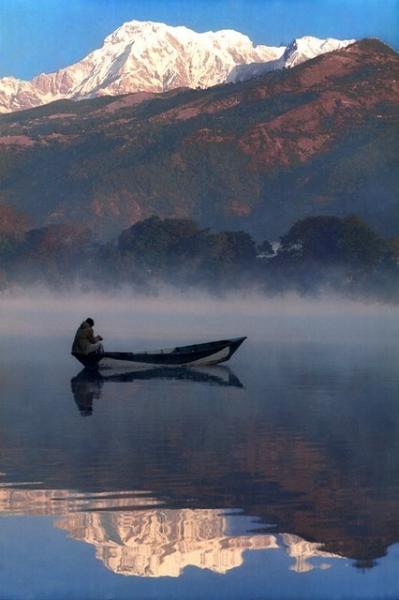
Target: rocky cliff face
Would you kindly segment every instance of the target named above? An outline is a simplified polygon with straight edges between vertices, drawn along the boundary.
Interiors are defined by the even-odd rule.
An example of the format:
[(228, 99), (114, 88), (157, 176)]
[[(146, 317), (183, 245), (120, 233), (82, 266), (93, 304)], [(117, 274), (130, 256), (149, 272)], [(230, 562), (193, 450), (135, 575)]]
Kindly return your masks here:
[(292, 68), (267, 74), (257, 79), (200, 90), (177, 89), (163, 94), (133, 94), (117, 97), (104, 97), (80, 102), (62, 101), (32, 110), (0, 117), (0, 201), (27, 213), (38, 224), (71, 221), (87, 223), (107, 237), (152, 214), (194, 218), (205, 226), (243, 228), (258, 236), (274, 238), (287, 230), (296, 219), (313, 214), (359, 214), (383, 235), (396, 235), (399, 227), (397, 201), (398, 177), (399, 55), (377, 40), (366, 40), (315, 58)]

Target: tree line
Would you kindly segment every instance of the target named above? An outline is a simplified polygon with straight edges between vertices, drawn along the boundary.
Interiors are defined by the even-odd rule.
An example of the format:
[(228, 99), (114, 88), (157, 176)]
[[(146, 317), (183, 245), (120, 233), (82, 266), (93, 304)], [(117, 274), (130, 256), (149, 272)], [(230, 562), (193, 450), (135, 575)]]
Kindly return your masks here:
[(114, 289), (128, 285), (138, 292), (150, 293), (164, 284), (185, 288), (200, 288), (221, 293), (231, 290), (242, 291), (255, 288), (267, 294), (276, 294), (290, 291), (302, 294), (312, 294), (327, 290), (356, 297), (367, 296), (391, 302), (399, 301), (399, 238), (382, 239), (361, 219), (354, 215), (341, 218), (334, 216), (317, 216), (305, 218), (293, 224), (289, 231), (273, 244), (268, 239), (258, 243), (245, 231), (214, 231), (201, 227), (192, 220), (152, 216), (127, 228), (115, 239), (109, 242), (100, 242), (87, 226), (68, 224), (51, 225), (30, 229), (22, 216), (17, 217), (5, 207), (0, 207), (0, 288), (41, 283), (57, 288), (64, 288), (76, 283), (87, 289)]

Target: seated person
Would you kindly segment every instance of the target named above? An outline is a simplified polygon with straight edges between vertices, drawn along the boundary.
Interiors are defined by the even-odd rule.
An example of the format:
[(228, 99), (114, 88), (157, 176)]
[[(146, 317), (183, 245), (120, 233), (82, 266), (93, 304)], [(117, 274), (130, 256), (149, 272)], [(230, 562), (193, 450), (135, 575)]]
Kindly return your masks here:
[(95, 336), (93, 328), (94, 326), (94, 320), (91, 318), (87, 318), (79, 327), (75, 335), (72, 347), (72, 354), (82, 354), (87, 355), (93, 353), (103, 353), (104, 351), (102, 343), (103, 339), (101, 336)]

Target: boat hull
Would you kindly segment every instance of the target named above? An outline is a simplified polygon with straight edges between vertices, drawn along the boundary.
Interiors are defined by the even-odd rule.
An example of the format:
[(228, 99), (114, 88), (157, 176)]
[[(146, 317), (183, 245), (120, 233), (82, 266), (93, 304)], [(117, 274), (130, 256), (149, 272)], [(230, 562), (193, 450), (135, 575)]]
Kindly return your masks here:
[(73, 356), (87, 368), (106, 370), (115, 368), (130, 369), (141, 368), (145, 365), (150, 367), (169, 366), (185, 366), (189, 367), (210, 365), (222, 363), (230, 359), (230, 358), (246, 338), (242, 337), (228, 340), (220, 340), (218, 341), (179, 347), (152, 352), (133, 353), (119, 352), (105, 352), (101, 354), (94, 353), (87, 355), (73, 353)]

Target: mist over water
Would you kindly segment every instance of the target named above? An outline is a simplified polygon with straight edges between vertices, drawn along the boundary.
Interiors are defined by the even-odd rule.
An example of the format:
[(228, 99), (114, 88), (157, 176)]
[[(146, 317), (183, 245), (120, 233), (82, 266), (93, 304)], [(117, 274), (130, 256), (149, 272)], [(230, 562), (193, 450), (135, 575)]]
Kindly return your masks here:
[[(277, 599), (364, 598), (396, 600), (398, 596), (399, 534), (398, 524), (399, 486), (399, 321), (398, 308), (376, 303), (358, 303), (327, 296), (314, 301), (288, 295), (270, 300), (253, 293), (218, 298), (203, 294), (179, 294), (168, 291), (148, 298), (126, 292), (54, 294), (45, 289), (31, 288), (19, 293), (0, 295), (0, 516), (0, 550), (7, 558), (0, 573), (0, 586), (13, 597), (60, 598), (58, 593), (44, 593), (49, 571), (62, 581), (71, 598), (222, 598), (272, 597)], [(248, 339), (225, 366), (115, 375), (87, 375), (69, 353), (77, 325), (90, 315), (108, 350), (146, 350), (247, 335)], [(17, 571), (23, 564), (24, 578)]]
[(20, 293), (4, 293), (0, 295), (0, 331), (2, 335), (42, 337), (54, 336), (71, 338), (79, 323), (88, 316), (92, 316), (108, 344), (118, 343), (125, 348), (126, 343), (134, 343), (136, 339), (156, 340), (169, 340), (172, 344), (184, 340), (203, 340), (209, 338), (247, 336), (254, 340), (280, 341), (285, 343), (301, 340), (315, 340), (327, 342), (331, 340), (344, 340), (349, 343), (357, 341), (355, 335), (376, 340), (380, 337), (395, 340), (399, 329), (399, 307), (375, 302), (357, 302), (328, 295), (315, 299), (309, 299), (289, 294), (270, 299), (258, 294), (232, 294), (222, 298), (200, 293), (178, 293), (167, 290), (156, 296), (141, 296), (128, 291), (113, 294), (97, 292), (85, 294), (74, 290), (64, 294), (51, 292), (45, 289), (28, 288)]

